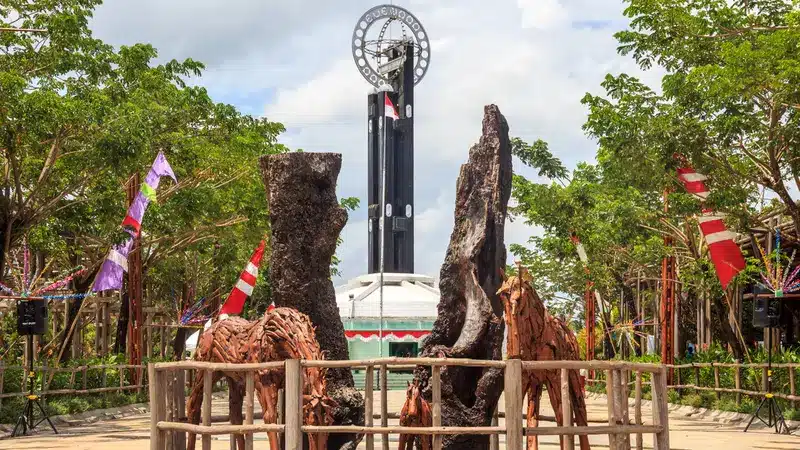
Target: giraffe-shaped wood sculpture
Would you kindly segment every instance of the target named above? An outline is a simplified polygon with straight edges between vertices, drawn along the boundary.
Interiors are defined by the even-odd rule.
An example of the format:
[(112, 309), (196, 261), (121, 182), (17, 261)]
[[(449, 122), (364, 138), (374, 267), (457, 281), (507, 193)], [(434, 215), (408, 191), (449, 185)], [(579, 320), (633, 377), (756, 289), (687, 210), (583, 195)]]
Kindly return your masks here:
[[(580, 360), (579, 348), (574, 334), (563, 321), (550, 315), (533, 287), (531, 274), (523, 267), (519, 265), (518, 276), (504, 277), (504, 282), (497, 293), (504, 302), (507, 331), (507, 356), (511, 359), (521, 359), (526, 361), (567, 360)], [(522, 392), (528, 395), (527, 426), (531, 428), (538, 426), (540, 403), (543, 387), (547, 387), (549, 398), (559, 426), (564, 425), (561, 410), (560, 370), (537, 370), (524, 373), (522, 381)], [(569, 375), (570, 398), (575, 425), (587, 426), (587, 415), (583, 387), (577, 370), (570, 370)], [(538, 440), (536, 436), (528, 436), (527, 441), (527, 449), (538, 450)], [(580, 450), (589, 450), (590, 446), (586, 435), (580, 435)]]
[[(215, 323), (201, 335), (195, 360), (223, 363), (255, 363), (291, 359), (322, 360), (323, 355), (315, 336), (315, 331), (309, 317), (291, 308), (280, 307), (269, 310), (260, 320), (251, 322), (239, 317), (230, 317)], [(327, 395), (325, 369), (307, 366), (304, 370), (303, 397), (303, 422), (308, 425), (331, 425), (333, 421), (331, 413), (336, 404)], [(284, 386), (285, 369), (260, 370), (254, 380), (255, 392), (264, 412), (264, 423), (276, 423), (278, 390)], [(241, 424), (245, 381), (244, 372), (226, 371), (213, 373), (214, 383), (225, 375), (230, 387), (230, 419), (232, 424)], [(186, 410), (191, 423), (199, 424), (203, 397), (203, 374), (200, 370), (195, 379)], [(327, 433), (322, 433), (307, 434), (310, 450), (327, 450)], [(277, 432), (269, 432), (268, 436), (271, 450), (282, 449)], [(195, 435), (189, 432), (187, 450), (195, 450)], [(244, 435), (237, 435), (238, 450), (243, 450), (245, 445)]]

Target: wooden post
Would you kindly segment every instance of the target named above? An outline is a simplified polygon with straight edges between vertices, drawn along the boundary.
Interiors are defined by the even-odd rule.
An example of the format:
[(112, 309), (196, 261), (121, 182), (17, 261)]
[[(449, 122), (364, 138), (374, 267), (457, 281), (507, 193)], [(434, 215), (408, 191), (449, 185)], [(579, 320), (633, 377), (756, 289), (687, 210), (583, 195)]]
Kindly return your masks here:
[[(173, 389), (174, 383), (174, 370), (168, 370), (163, 373), (166, 379), (165, 389), (163, 393), (166, 397), (166, 421), (171, 422), (178, 421), (174, 413), (176, 409), (174, 405)], [(174, 450), (174, 441), (175, 431), (168, 431), (166, 435), (166, 450)]]
[(721, 392), (719, 391), (720, 387), (720, 380), (719, 367), (714, 365), (712, 361), (712, 366), (714, 375), (715, 391), (716, 396), (717, 400), (720, 400), (721, 396)]
[[(255, 373), (249, 370), (246, 374), (245, 401), (245, 419), (244, 423), (247, 425), (252, 425), (254, 416), (254, 389), (255, 391), (254, 381)], [(253, 433), (249, 433), (245, 435), (245, 450), (253, 450)]]
[[(489, 436), (490, 445), (489, 446), (489, 450), (499, 450), (499, 434), (493, 434)], [(492, 417), (491, 426), (498, 426), (499, 422), (499, 404), (495, 406), (494, 411)]]
[(284, 424), (285, 422), (284, 418), (285, 404), (285, 393), (284, 389), (278, 389), (278, 400), (277, 423), (280, 424)]
[[(794, 396), (796, 395), (795, 374), (795, 366), (789, 366), (788, 370), (789, 374), (790, 388), (790, 395)], [(791, 400), (792, 409), (797, 409), (797, 400)], [(2, 393), (2, 380), (0, 377), (0, 393)]]
[(303, 374), (299, 360), (286, 360), (285, 381), (285, 395), (286, 421), (284, 434), (285, 438), (285, 450), (302, 450), (303, 440), (303, 434), (301, 429), (302, 423), (302, 397)]
[[(4, 364), (1, 360), (0, 362), (0, 394), (1, 396), (4, 392), (4, 377), (5, 369)], [(0, 408), (2, 408), (2, 398), (0, 398)]]
[(159, 420), (159, 405), (163, 398), (158, 390), (159, 384), (157, 381), (157, 374), (154, 363), (148, 364), (149, 392), (150, 416), (151, 417), (150, 426), (150, 450), (160, 450), (159, 434), (157, 424)]
[[(741, 362), (737, 360), (736, 362), (737, 366), (735, 368), (734, 366), (735, 388), (737, 391), (741, 389), (741, 368), (738, 364)], [(741, 403), (742, 394), (740, 392), (736, 392), (736, 404), (738, 407)]]
[[(213, 373), (210, 369), (203, 372), (203, 391), (202, 414), (202, 426), (211, 426), (212, 399), (213, 389)], [(211, 450), (211, 434), (202, 434), (202, 450)]]
[[(619, 377), (618, 400), (618, 416), (617, 421), (623, 425), (627, 426), (629, 422), (628, 393), (629, 372), (625, 370), (618, 371)], [(626, 433), (624, 434), (619, 434), (618, 439), (621, 447), (625, 450), (630, 450), (630, 434)]]
[(654, 425), (661, 426), (663, 430), (654, 434), (654, 450), (669, 450), (669, 434), (668, 411), (667, 382), (666, 369), (661, 368), (658, 372), (652, 373), (652, 382), (651, 386), (652, 394), (652, 401), (653, 421)]
[[(374, 366), (366, 366), (365, 375), (365, 386), (364, 390), (365, 412), (365, 426), (370, 428), (374, 425), (373, 414), (373, 401)], [(368, 434), (365, 436), (366, 444), (366, 450), (374, 450), (374, 434)]]
[(522, 422), (522, 401), (523, 397), (522, 388), (522, 362), (517, 359), (508, 359), (506, 363), (504, 379), (505, 418), (506, 430), (506, 450), (522, 450), (524, 437)]
[(153, 338), (152, 315), (152, 311), (147, 311), (145, 317), (145, 324), (147, 339), (146, 337), (147, 343), (145, 349), (145, 353), (147, 358), (151, 357), (153, 353)]
[[(441, 378), (440, 374), (441, 368), (440, 366), (432, 366), (432, 383), (431, 387), (432, 391), (432, 427), (438, 427), (442, 426), (441, 419)], [(433, 435), (433, 450), (442, 450), (442, 435)]]
[[(167, 408), (166, 395), (169, 372), (165, 370), (158, 374), (158, 393), (159, 397), (158, 404), (158, 413), (159, 421), (165, 421), (167, 417)], [(159, 450), (165, 450), (167, 446), (167, 432), (160, 429), (158, 435), (159, 445)]]
[[(615, 378), (615, 371), (611, 370), (606, 370), (606, 388), (607, 402), (608, 424), (610, 426), (615, 426), (615, 413), (616, 409), (614, 405), (615, 403), (615, 389), (616, 385)], [(608, 436), (610, 450), (619, 450), (616, 441), (616, 435), (610, 432)]]
[[(562, 414), (562, 426), (567, 427), (572, 426), (572, 410), (569, 380), (569, 370), (562, 368), (560, 376), (561, 386)], [(563, 450), (574, 450), (574, 435), (562, 435)], [(434, 450), (438, 450), (435, 447)]]
[(762, 368), (762, 392), (768, 392), (768, 380), (769, 376), (767, 367)]
[[(386, 364), (382, 364), (380, 367), (380, 379), (381, 401), (381, 426), (384, 427), (388, 426), (388, 372)], [(389, 434), (381, 434), (382, 446), (382, 450), (389, 450)]]
[[(642, 413), (641, 409), (642, 393), (642, 375), (641, 371), (636, 371), (635, 388), (635, 394), (634, 417), (635, 425), (642, 425)], [(643, 450), (643, 437), (642, 433), (636, 433), (636, 446), (637, 450)]]
[[(180, 421), (186, 416), (185, 405), (186, 407), (185, 390), (185, 371), (181, 369), (177, 369), (175, 373), (176, 378), (171, 395), (174, 397), (173, 404), (176, 411), (175, 418), (176, 421)], [(176, 431), (173, 434), (173, 448), (176, 450), (185, 450), (186, 446), (186, 432)], [(140, 384), (144, 382), (139, 376), (138, 381)]]
[[(696, 366), (693, 366), (694, 371), (695, 383), (695, 387), (699, 387), (701, 386), (700, 377), (700, 368)], [(694, 391), (698, 392), (700, 391), (696, 390)]]

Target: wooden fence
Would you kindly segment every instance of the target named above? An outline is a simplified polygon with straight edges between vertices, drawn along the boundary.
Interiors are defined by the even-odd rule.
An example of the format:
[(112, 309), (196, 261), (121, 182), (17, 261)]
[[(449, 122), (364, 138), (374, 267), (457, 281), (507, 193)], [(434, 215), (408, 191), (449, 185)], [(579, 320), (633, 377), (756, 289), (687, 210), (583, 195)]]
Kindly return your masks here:
[[(661, 365), (598, 361), (555, 361), (523, 362), (519, 360), (495, 361), (459, 359), (383, 358), (383, 359), (342, 361), (292, 360), (253, 364), (222, 364), (190, 361), (155, 363), (148, 365), (151, 405), (151, 450), (185, 449), (186, 433), (191, 432), (201, 436), (203, 450), (210, 449), (212, 435), (228, 434), (244, 436), (246, 450), (253, 449), (253, 432), (277, 432), (282, 434), (286, 449), (297, 450), (302, 448), (303, 433), (355, 433), (365, 435), (366, 449), (375, 450), (374, 435), (381, 434), (383, 450), (389, 450), (388, 434), (432, 434), (434, 450), (441, 449), (443, 435), (476, 434), (495, 436), (506, 435), (506, 449), (521, 450), (526, 435), (556, 435), (564, 437), (564, 448), (574, 449), (576, 435), (608, 435), (611, 450), (629, 449), (631, 435), (635, 436), (637, 449), (643, 448), (643, 434), (652, 434), (655, 450), (669, 450), (666, 369)], [(604, 370), (608, 379), (621, 381), (609, 384), (608, 425), (596, 426), (574, 426), (567, 420), (563, 426), (530, 428), (523, 427), (523, 396), (520, 383), (525, 371), (548, 370), (560, 371), (562, 393), (567, 392), (569, 371), (582, 369)], [(441, 404), (441, 369), (448, 366), (497, 368), (504, 370), (505, 424), (480, 427), (455, 427), (442, 425)], [(303, 380), (303, 367), (357, 368), (366, 370), (365, 401), (365, 426), (311, 426), (302, 424)], [(388, 426), (386, 375), (391, 368), (408, 365), (431, 366), (432, 410), (433, 426), (428, 428)], [(212, 373), (221, 370), (245, 372), (244, 424), (240, 425), (224, 424), (212, 425)], [(259, 370), (284, 368), (286, 373), (281, 420), (273, 424), (254, 424), (254, 379)], [(201, 425), (185, 423), (185, 394), (186, 370), (204, 371), (204, 398), (201, 409)], [(652, 421), (648, 426), (642, 421), (641, 388), (644, 373), (650, 374), (653, 396)], [(634, 373), (637, 381), (634, 405), (634, 424), (629, 423), (628, 385), (622, 381), (627, 373)], [(373, 375), (375, 370), (380, 371), (380, 426), (374, 425), (373, 402), (374, 394)], [(564, 417), (570, 417), (571, 407), (568, 395), (562, 395)]]
[[(147, 386), (147, 380), (143, 378), (146, 365), (126, 365), (98, 365), (71, 367), (34, 367), (34, 373), (38, 380), (35, 391), (38, 395), (46, 396), (70, 394), (74, 395), (113, 392), (121, 392), (135, 390), (140, 393)], [(7, 366), (0, 364), (0, 407), (3, 398), (24, 397), (28, 392), (28, 370), (21, 366)], [(47, 384), (52, 374), (69, 373), (68, 388), (50, 389), (51, 383)], [(11, 381), (9, 373), (19, 374), (19, 384), (13, 383), (17, 388), (12, 392), (6, 392), (5, 389)], [(118, 385), (108, 386), (108, 370), (117, 370), (118, 378)], [(100, 382), (100, 387), (90, 387), (88, 381), (91, 376), (99, 376)], [(142, 380), (137, 384), (129, 384), (130, 379)], [(42, 388), (41, 382), (46, 385)], [(135, 374), (136, 378), (130, 378)]]
[[(670, 365), (665, 365), (664, 368), (673, 369), (675, 383), (666, 387), (682, 395), (689, 391), (702, 392), (714, 392), (717, 399), (721, 399), (723, 394), (735, 394), (735, 402), (737, 406), (741, 405), (743, 395), (761, 399), (769, 392), (767, 385), (769, 366), (765, 363), (723, 363), (710, 362)], [(800, 367), (800, 363), (773, 363), (772, 368), (772, 396), (788, 401), (793, 409), (797, 409), (800, 404), (800, 398), (797, 394), (796, 372)], [(590, 383), (606, 383), (603, 377), (586, 380)], [(631, 385), (635, 383), (629, 379), (627, 384)], [(704, 383), (703, 379), (708, 379), (709, 383)]]

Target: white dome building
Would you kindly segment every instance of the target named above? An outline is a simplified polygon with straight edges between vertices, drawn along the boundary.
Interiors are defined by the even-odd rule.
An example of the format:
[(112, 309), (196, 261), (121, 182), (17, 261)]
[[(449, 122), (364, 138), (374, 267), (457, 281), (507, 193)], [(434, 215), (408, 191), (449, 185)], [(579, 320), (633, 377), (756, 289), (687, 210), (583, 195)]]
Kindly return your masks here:
[[(383, 301), (381, 306), (380, 274), (374, 273), (357, 277), (336, 288), (336, 299), (340, 314), (348, 341), (350, 359), (367, 359), (382, 356), (416, 356), (422, 340), (429, 334), (437, 315), (437, 310), (440, 294), (433, 278), (426, 275), (398, 273), (383, 273)], [(381, 316), (383, 325), (381, 329)]]

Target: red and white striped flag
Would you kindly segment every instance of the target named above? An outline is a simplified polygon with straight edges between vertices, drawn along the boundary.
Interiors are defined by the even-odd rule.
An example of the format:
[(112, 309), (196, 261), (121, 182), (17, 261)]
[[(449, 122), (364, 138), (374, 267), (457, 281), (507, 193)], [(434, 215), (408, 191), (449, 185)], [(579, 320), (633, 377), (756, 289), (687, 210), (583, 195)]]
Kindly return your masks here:
[(385, 101), (385, 105), (384, 116), (395, 120), (399, 120), (399, 116), (393, 104), (388, 96), (388, 94), (384, 93)]
[[(715, 267), (719, 279), (723, 289), (726, 289), (731, 279), (744, 269), (746, 264), (740, 249), (734, 240), (737, 235), (727, 229), (723, 220), (724, 214), (714, 212), (708, 208), (703, 208), (703, 213), (698, 219), (702, 233), (709, 248), (710, 257)], [(709, 192), (704, 183), (707, 177), (694, 171), (682, 155), (675, 155), (675, 158), (682, 162), (683, 167), (678, 168), (678, 176), (687, 191), (704, 202), (708, 196)]]
[(242, 272), (239, 279), (233, 288), (229, 296), (220, 310), (220, 319), (223, 319), (229, 315), (237, 315), (241, 313), (245, 300), (252, 294), (258, 275), (258, 270), (265, 248), (265, 241), (262, 240)]

